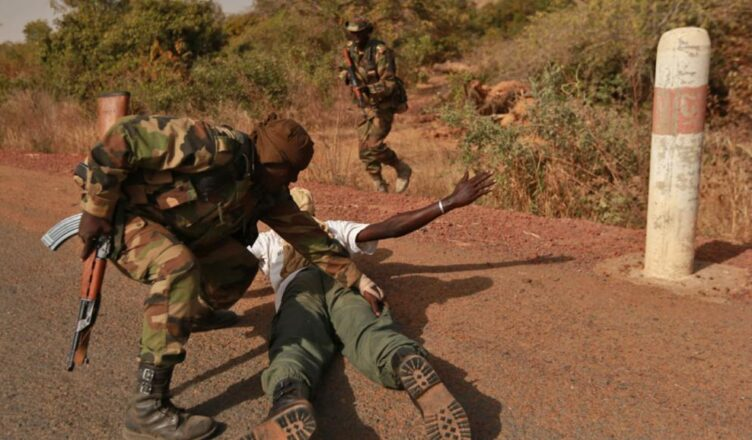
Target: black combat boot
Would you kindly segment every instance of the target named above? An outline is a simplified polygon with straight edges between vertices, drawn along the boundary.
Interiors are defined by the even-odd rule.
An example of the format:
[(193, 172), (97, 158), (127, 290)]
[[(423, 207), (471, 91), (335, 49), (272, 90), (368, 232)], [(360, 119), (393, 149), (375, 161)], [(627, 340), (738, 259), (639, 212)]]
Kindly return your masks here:
[(472, 438), (469, 420), (465, 411), (459, 403), (450, 393), (426, 358), (410, 347), (404, 347), (397, 350), (391, 360), (392, 369), (416, 406), (420, 409), (426, 430), (426, 438), (433, 440), (447, 439), (464, 440)]
[(293, 379), (284, 379), (274, 387), (272, 408), (266, 420), (254, 428), (252, 433), (244, 438), (244, 440), (284, 440), (288, 439), (305, 440), (311, 437), (316, 428), (316, 423), (312, 405), (309, 401), (310, 388), (301, 381)]
[(237, 323), (238, 319), (238, 315), (232, 311), (226, 310), (213, 310), (209, 309), (206, 313), (192, 319), (191, 328), (191, 332), (201, 332), (231, 327)]
[(169, 390), (173, 367), (164, 367), (160, 368), (150, 364), (140, 363), (138, 371), (138, 382), (136, 394), (130, 399), (126, 413), (123, 437), (130, 440), (162, 439), (169, 440), (198, 440), (210, 438), (217, 429), (216, 423), (209, 417), (191, 414), (182, 409), (175, 407), (170, 400)]

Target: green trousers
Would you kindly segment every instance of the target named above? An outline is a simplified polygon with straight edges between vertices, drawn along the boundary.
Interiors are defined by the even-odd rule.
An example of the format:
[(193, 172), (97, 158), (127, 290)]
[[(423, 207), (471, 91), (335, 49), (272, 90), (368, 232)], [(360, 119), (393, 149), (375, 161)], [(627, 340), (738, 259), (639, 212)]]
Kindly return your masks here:
[(123, 250), (114, 264), (120, 270), (132, 279), (150, 285), (150, 292), (144, 303), (144, 316), (140, 344), (139, 360), (161, 367), (166, 367), (182, 362), (185, 357), (185, 346), (190, 334), (191, 319), (208, 307), (215, 309), (227, 309), (241, 298), (257, 272), (258, 260), (238, 241), (228, 238), (215, 244), (209, 249), (198, 249), (183, 243), (162, 225), (140, 217), (131, 217), (125, 224)]
[(394, 118), (394, 110), (390, 108), (383, 109), (370, 107), (366, 109), (366, 113), (358, 124), (359, 148), (359, 157), (361, 161), (365, 166), (367, 172), (374, 176), (380, 176), (382, 164), (390, 166), (395, 166), (398, 161), (396, 153), (384, 142), (391, 129)]
[(370, 379), (389, 388), (401, 388), (391, 365), (391, 357), (400, 347), (409, 347), (420, 354), (427, 355), (419, 344), (400, 333), (387, 307), (378, 319), (373, 313), (369, 305), (357, 291), (343, 287), (317, 268), (311, 267), (300, 272), (287, 287), (280, 309), (273, 320), (269, 351), (270, 365), (262, 375), (262, 385), (265, 393), (271, 397), (276, 384), (285, 378), (301, 380), (315, 390), (326, 367), (335, 353), (339, 351), (361, 372)]

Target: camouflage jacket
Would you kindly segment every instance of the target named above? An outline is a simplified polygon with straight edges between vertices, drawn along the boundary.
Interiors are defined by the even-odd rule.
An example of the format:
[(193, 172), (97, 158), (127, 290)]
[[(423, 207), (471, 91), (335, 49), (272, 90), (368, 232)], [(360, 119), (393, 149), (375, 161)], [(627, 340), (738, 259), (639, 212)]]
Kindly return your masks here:
[(161, 116), (132, 116), (121, 119), (109, 130), (104, 140), (93, 148), (85, 161), (88, 167), (81, 202), (82, 209), (95, 216), (112, 219), (118, 202), (127, 215), (140, 215), (160, 223), (193, 248), (207, 246), (227, 237), (241, 235), (247, 245), (255, 240), (257, 220), (263, 221), (308, 258), (347, 287), (356, 282), (360, 274), (343, 247), (324, 232), (310, 215), (299, 210), (286, 189), (276, 193), (269, 193), (253, 181), (255, 147), (244, 133), (190, 119)]
[[(353, 42), (348, 43), (347, 49), (354, 64), (358, 84), (367, 85), (367, 92), (363, 95), (368, 106), (380, 106), (384, 104), (392, 104), (392, 99), (399, 86), (396, 74), (396, 69), (393, 52), (380, 40), (370, 39), (362, 52)], [(341, 77), (345, 79), (348, 74), (343, 60)]]

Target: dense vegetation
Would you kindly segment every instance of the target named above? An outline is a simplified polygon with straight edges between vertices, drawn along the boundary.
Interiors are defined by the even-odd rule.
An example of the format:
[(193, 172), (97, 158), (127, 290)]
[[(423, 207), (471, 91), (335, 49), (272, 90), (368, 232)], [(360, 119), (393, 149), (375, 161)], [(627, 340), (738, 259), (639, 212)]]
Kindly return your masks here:
[[(507, 0), (487, 1), (476, 7), (471, 0), (258, 0), (249, 13), (225, 16), (211, 0), (60, 0), (53, 2), (62, 15), (53, 25), (38, 20), (25, 25), (26, 42), (0, 46), (0, 149), (15, 144), (42, 151), (59, 150), (59, 115), (74, 121), (84, 120), (93, 97), (105, 90), (129, 89), (134, 95), (136, 110), (226, 116), (228, 111), (251, 119), (270, 109), (324, 108), (333, 105), (339, 50), (344, 40), (342, 24), (355, 15), (365, 15), (375, 23), (378, 36), (396, 48), (401, 75), (412, 85), (427, 78), (432, 63), (459, 58), (474, 69), (451, 79), (456, 88), (437, 110), (446, 122), (461, 129), (462, 166), (495, 167), (502, 182), (494, 193), (494, 205), (546, 215), (582, 217), (620, 225), (642, 225), (645, 213), (652, 79), (656, 45), (661, 32), (680, 26), (701, 26), (709, 30), (713, 44), (709, 122), (704, 160), (702, 229), (706, 232), (752, 238), (752, 148), (748, 142), (752, 120), (752, 7), (747, 0)], [(535, 104), (530, 110), (527, 123), (504, 127), (476, 114), (464, 99), (463, 88), (473, 78), (489, 83), (510, 78), (529, 81)], [(24, 135), (19, 127), (31, 118), (51, 128)], [(75, 133), (77, 143), (91, 133)]]

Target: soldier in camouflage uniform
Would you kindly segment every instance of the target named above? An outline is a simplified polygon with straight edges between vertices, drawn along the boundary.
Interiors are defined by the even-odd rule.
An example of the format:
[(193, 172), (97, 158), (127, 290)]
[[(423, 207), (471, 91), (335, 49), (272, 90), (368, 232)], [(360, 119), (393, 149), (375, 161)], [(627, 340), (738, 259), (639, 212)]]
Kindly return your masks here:
[[(387, 192), (388, 186), (381, 174), (382, 164), (395, 168), (397, 175), (394, 191), (401, 193), (407, 189), (412, 171), (406, 163), (398, 158), (395, 152), (384, 142), (391, 129), (395, 114), (407, 111), (407, 98), (403, 83), (396, 75), (396, 69), (393, 52), (382, 41), (370, 38), (373, 28), (369, 21), (359, 18), (346, 23), (345, 27), (349, 42), (346, 50), (352, 62), (359, 91), (363, 99), (363, 117), (358, 125), (359, 143), (359, 155), (374, 183), (376, 190), (380, 192)], [(343, 68), (341, 76), (349, 85), (353, 81), (348, 71)]]
[(83, 212), (79, 233), (84, 242), (83, 258), (92, 251), (98, 236), (112, 233), (115, 246), (111, 259), (115, 266), (131, 278), (150, 285), (150, 292), (144, 304), (144, 318), (140, 344), (137, 390), (128, 403), (123, 436), (128, 439), (204, 439), (214, 434), (217, 425), (211, 418), (191, 414), (174, 406), (170, 401), (169, 388), (173, 367), (185, 359), (185, 346), (195, 320), (216, 327), (227, 323), (230, 312), (221, 312), (234, 304), (244, 293), (256, 274), (258, 262), (246, 248), (257, 237), (256, 222), (262, 220), (319, 267), (343, 285), (359, 287), (366, 294), (381, 296), (380, 289), (357, 270), (343, 247), (324, 232), (310, 215), (300, 211), (290, 197), (287, 187), (310, 162), (314, 144), (302, 126), (291, 120), (272, 117), (257, 127), (251, 135), (187, 118), (155, 116), (134, 116), (121, 119), (91, 151), (85, 162), (88, 168), (83, 185), (82, 205)]

